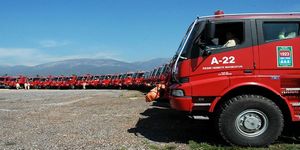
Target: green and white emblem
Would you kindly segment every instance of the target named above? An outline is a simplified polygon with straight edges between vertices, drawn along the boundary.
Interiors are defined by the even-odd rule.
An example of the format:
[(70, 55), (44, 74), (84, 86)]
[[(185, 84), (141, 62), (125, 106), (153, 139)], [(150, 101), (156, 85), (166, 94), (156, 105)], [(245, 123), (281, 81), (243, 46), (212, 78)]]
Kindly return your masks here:
[(293, 67), (293, 47), (291, 46), (278, 46), (276, 47), (277, 53), (277, 67)]

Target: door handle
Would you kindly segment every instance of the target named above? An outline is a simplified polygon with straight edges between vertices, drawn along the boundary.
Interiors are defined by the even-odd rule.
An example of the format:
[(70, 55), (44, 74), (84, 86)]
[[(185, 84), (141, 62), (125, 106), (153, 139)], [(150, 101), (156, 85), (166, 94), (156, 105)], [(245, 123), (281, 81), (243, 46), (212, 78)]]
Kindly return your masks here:
[(244, 73), (252, 73), (254, 71), (250, 70), (246, 69), (248, 70), (244, 70)]

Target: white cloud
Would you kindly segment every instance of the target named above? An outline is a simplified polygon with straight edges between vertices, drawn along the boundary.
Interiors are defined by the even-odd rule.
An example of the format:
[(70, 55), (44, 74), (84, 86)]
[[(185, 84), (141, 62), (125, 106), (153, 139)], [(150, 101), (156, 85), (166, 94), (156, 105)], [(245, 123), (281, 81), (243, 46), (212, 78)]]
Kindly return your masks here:
[(95, 53), (81, 54), (67, 55), (59, 56), (47, 54), (38, 49), (32, 48), (0, 48), (0, 65), (7, 65), (11, 66), (16, 65), (25, 65), (32, 66), (44, 63), (56, 61), (60, 61), (70, 59), (90, 58), (93, 59), (101, 59), (106, 58), (119, 59), (119, 54), (118, 54), (112, 52), (104, 51)]
[(43, 40), (38, 43), (44, 48), (51, 48), (64, 46), (69, 44), (70, 43), (66, 41), (62, 41), (50, 40)]
[(41, 59), (46, 57), (45, 55), (40, 53), (37, 49), (29, 48), (0, 48), (0, 64), (3, 65), (33, 65), (41, 62)]

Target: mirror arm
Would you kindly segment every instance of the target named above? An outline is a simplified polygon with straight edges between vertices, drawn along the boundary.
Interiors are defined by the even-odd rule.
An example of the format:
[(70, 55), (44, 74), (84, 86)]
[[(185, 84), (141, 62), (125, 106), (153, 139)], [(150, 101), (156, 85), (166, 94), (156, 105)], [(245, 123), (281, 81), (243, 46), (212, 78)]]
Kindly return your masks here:
[(182, 60), (187, 60), (187, 57), (180, 56), (179, 58)]
[(203, 56), (208, 56), (212, 54), (212, 51), (210, 50), (204, 50), (203, 52)]

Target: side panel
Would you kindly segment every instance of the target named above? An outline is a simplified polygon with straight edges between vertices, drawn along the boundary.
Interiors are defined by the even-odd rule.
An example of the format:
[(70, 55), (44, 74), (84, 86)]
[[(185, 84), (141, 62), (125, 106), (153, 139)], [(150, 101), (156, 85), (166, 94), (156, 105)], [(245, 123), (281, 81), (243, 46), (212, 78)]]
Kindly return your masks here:
[[(265, 43), (259, 46), (259, 50), (260, 68), (258, 69), (262, 70), (262, 74), (266, 71), (270, 71), (274, 73), (275, 74), (278, 70), (283, 73), (285, 71), (298, 70), (299, 72), (300, 66), (300, 61), (298, 60), (300, 57), (300, 37), (295, 38), (283, 40), (267, 43)], [(286, 61), (291, 61), (291, 63), (290, 64), (286, 63), (281, 63), (281, 61), (285, 62)], [(290, 59), (288, 60), (280, 60), (286, 58), (285, 57)]]
[[(205, 58), (199, 57), (201, 58), (192, 59), (190, 63), (192, 69), (190, 77), (190, 82), (192, 86), (192, 90), (193, 96), (221, 96), (222, 91), (228, 87), (230, 83), (229, 82), (229, 76), (243, 76), (246, 74), (253, 74), (253, 54), (252, 47), (246, 47), (248, 48), (243, 48), (225, 52), (213, 54)], [(227, 58), (229, 61), (228, 63), (226, 62)], [(215, 63), (217, 61), (220, 63)]]
[[(221, 96), (222, 92), (230, 85), (229, 77), (233, 76), (237, 76), (252, 75), (254, 71), (254, 64), (253, 43), (251, 25), (251, 20), (236, 20), (236, 22), (243, 22), (243, 36), (243, 41), (234, 47), (213, 49), (212, 54), (206, 57), (198, 57), (190, 60), (190, 82), (192, 86), (192, 95), (197, 97), (198, 96)], [(215, 23), (219, 24), (223, 24), (224, 22), (220, 21)], [(233, 21), (224, 21), (227, 23)]]
[[(284, 98), (291, 109), (292, 118), (295, 122), (300, 120), (300, 61), (298, 60), (300, 57), (300, 44), (299, 29), (300, 19), (285, 20), (287, 19), (262, 19), (257, 21), (257, 26), (259, 41), (259, 63), (258, 68), (260, 76), (271, 76), (272, 80), (265, 84), (273, 86), (280, 94)], [(296, 29), (295, 36), (290, 37), (286, 36), (290, 33)], [(298, 29), (294, 28), (291, 28), (291, 24), (295, 24), (298, 25)], [(267, 24), (272, 24), (272, 27), (268, 27)], [(287, 32), (284, 35), (283, 32)], [(273, 40), (267, 40), (271, 38)], [(277, 27), (274, 25), (278, 25)]]

